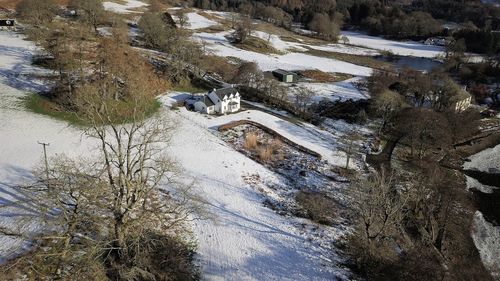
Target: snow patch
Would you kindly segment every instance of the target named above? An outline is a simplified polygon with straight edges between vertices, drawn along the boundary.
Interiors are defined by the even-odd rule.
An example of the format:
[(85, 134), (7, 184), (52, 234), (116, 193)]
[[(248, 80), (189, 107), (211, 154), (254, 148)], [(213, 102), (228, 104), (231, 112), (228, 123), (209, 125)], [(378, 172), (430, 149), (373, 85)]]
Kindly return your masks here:
[(469, 157), (470, 161), (469, 162), (465, 162), (464, 167), (465, 169), (476, 170), (489, 173), (495, 173), (500, 174), (500, 145), (496, 146), (482, 151)]
[(193, 12), (191, 13), (187, 13), (186, 15), (188, 19), (188, 23), (186, 27), (187, 28), (192, 30), (206, 28), (215, 25), (219, 24), (218, 23), (200, 15), (197, 13)]
[(362, 82), (363, 78), (359, 77), (355, 77), (340, 82), (332, 83), (298, 83), (299, 86), (306, 87), (314, 93), (314, 101), (318, 102), (325, 99), (332, 101), (339, 101), (369, 99), (369, 94), (359, 89), (355, 84)]
[(126, 2), (123, 4), (107, 1), (103, 2), (104, 9), (108, 11), (110, 11), (122, 14), (133, 13), (135, 12), (130, 10), (139, 8), (147, 5), (147, 4), (141, 1), (135, 0), (122, 0)]
[(389, 51), (397, 55), (406, 56), (424, 57), (429, 58), (433, 58), (440, 55), (444, 55), (444, 47), (439, 46), (427, 45), (418, 42), (412, 41), (397, 41), (387, 40), (379, 37), (371, 36), (361, 33), (357, 32), (343, 31), (340, 35), (345, 35), (349, 40), (349, 44), (361, 46), (383, 51)]
[(477, 211), (474, 216), (473, 223), (472, 236), (474, 243), (480, 254), (481, 259), (483, 263), (488, 270), (492, 275), (495, 280), (500, 279), (500, 227), (494, 225), (486, 221), (481, 212)]

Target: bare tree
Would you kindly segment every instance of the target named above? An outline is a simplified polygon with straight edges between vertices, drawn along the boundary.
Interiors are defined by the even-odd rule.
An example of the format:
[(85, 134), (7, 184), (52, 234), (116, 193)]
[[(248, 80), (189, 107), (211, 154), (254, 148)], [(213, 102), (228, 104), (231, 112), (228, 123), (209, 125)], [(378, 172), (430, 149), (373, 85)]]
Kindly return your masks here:
[(350, 161), (354, 154), (359, 152), (359, 146), (357, 142), (361, 140), (361, 136), (357, 133), (354, 131), (349, 131), (344, 137), (340, 139), (341, 146), (339, 149), (345, 153), (346, 157), (346, 164), (345, 169), (349, 169), (349, 167)]
[(405, 209), (409, 196), (406, 188), (398, 182), (398, 175), (394, 172), (388, 172), (382, 170), (373, 173), (368, 177), (356, 183), (355, 188), (355, 197), (353, 201), (355, 206), (356, 213), (359, 215), (360, 223), (357, 230), (361, 234), (360, 237), (368, 246), (376, 241), (388, 236), (392, 232), (397, 232), (405, 213)]
[(233, 81), (236, 83), (242, 84), (250, 87), (254, 87), (257, 88), (261, 83), (264, 78), (264, 74), (260, 70), (255, 62), (245, 62), (239, 66), (237, 73)]
[(97, 29), (99, 25), (103, 22), (105, 16), (105, 12), (102, 0), (71, 0), (70, 5), (76, 8), (81, 14), (82, 20), (92, 27), (97, 34)]
[(313, 93), (310, 89), (303, 87), (299, 87), (294, 91), (294, 95), (295, 105), (296, 109), (299, 114), (300, 115), (304, 115), (309, 111), (309, 107), (312, 101)]
[[(155, 258), (162, 251), (162, 264), (183, 255), (183, 261), (171, 266), (187, 271), (189, 251), (184, 248), (164, 248), (170, 242), (175, 245), (181, 239), (188, 239), (186, 221), (195, 212), (199, 211), (198, 201), (191, 191), (193, 184), (188, 181), (181, 181), (181, 171), (176, 164), (165, 152), (174, 127), (166, 114), (150, 116), (156, 107), (156, 96), (164, 87), (146, 60), (119, 38), (100, 38), (96, 49), (97, 57), (89, 72), (92, 76), (76, 89), (73, 99), (75, 111), (87, 126), (83, 131), (96, 147), (85, 158), (71, 159), (60, 156), (50, 161), (47, 181), (45, 168), (40, 168), (35, 173), (37, 181), (24, 189), (27, 198), (18, 204), (38, 214), (40, 223), (45, 226), (40, 235), (34, 236), (35, 246), (44, 247), (39, 251), (35, 248), (33, 253), (16, 261), (30, 277), (46, 279), (67, 279), (71, 276), (92, 280), (104, 280), (108, 277), (117, 280), (159, 280), (158, 273), (168, 276)], [(183, 280), (189, 280), (193, 276), (188, 274)]]
[(181, 28), (182, 27), (186, 27), (189, 23), (189, 19), (186, 13), (183, 9), (182, 9), (177, 12), (178, 21)]
[(309, 29), (316, 32), (320, 35), (326, 39), (336, 41), (338, 35), (340, 31), (340, 27), (335, 21), (331, 20), (328, 14), (316, 13), (308, 24)]
[(289, 104), (291, 103), (289, 99), (288, 91), (287, 87), (283, 86), (278, 82), (274, 79), (265, 79), (263, 84), (262, 82), (262, 90), (264, 93), (266, 97), (266, 102), (267, 102), (274, 105), (279, 107), (283, 107), (285, 104)]
[(340, 39), (341, 40), (343, 44), (349, 44), (350, 42), (349, 38), (345, 35), (342, 35)]
[(47, 0), (43, 1), (35, 0), (21, 0), (16, 7), (16, 11), (19, 16), (26, 21), (35, 25), (39, 25), (45, 23), (50, 22), (54, 19), (57, 10), (57, 6), (54, 0)]
[(233, 36), (235, 43), (242, 43), (246, 41), (247, 39), (251, 34), (253, 30), (253, 24), (250, 18), (245, 16), (241, 17), (237, 24), (232, 36)]
[(395, 92), (387, 90), (375, 95), (373, 101), (372, 106), (379, 114), (382, 119), (382, 123), (379, 129), (379, 135), (387, 124), (387, 122), (405, 105), (404, 99), (401, 95)]

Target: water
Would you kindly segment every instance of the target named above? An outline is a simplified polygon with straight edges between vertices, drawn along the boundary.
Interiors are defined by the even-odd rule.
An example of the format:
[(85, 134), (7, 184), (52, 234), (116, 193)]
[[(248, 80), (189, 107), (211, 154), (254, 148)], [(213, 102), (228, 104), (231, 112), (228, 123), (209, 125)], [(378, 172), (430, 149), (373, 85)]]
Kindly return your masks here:
[(415, 70), (425, 72), (429, 72), (438, 67), (442, 64), (441, 62), (428, 58), (413, 57), (403, 56), (379, 56), (375, 58), (381, 61), (388, 62), (392, 63), (396, 69), (401, 69), (405, 67), (408, 67)]

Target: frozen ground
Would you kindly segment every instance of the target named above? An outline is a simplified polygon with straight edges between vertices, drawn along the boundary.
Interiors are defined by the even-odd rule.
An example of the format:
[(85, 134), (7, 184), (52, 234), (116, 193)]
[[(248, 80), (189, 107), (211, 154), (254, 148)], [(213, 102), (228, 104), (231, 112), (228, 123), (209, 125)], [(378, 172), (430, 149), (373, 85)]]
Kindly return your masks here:
[(128, 13), (132, 13), (135, 12), (131, 10), (133, 10), (147, 5), (147, 4), (141, 1), (135, 0), (121, 0), (118, 2), (124, 2), (124, 4), (113, 2), (107, 1), (103, 2), (104, 8), (109, 11), (113, 11), (112, 12), (124, 14)]
[[(237, 116), (208, 119), (200, 115), (182, 111), (171, 115), (179, 127), (168, 149), (184, 168), (186, 175), (195, 179), (200, 188), (200, 194), (209, 202), (208, 210), (214, 214), (213, 220), (195, 221), (195, 231), (198, 235), (199, 245), (199, 258), (205, 280), (349, 280), (350, 273), (337, 265), (341, 258), (331, 248), (330, 242), (343, 234), (334, 229), (329, 240), (319, 240), (302, 232), (291, 218), (281, 216), (262, 205), (262, 196), (241, 178), (247, 174), (259, 174), (263, 183), (280, 184), (281, 179), (267, 169), (234, 150), (216, 136), (211, 127), (230, 121)], [(0, 32), (0, 144), (0, 204), (9, 208), (2, 208), (0, 214), (0, 224), (15, 230), (21, 219), (31, 220), (38, 216), (34, 209), (18, 207), (15, 201), (26, 199), (13, 185), (29, 180), (31, 168), (41, 161), (42, 150), (37, 141), (49, 142), (48, 152), (51, 157), (58, 153), (64, 153), (71, 156), (86, 155), (92, 152), (92, 143), (82, 136), (81, 131), (67, 126), (66, 123), (28, 112), (21, 106), (20, 99), (30, 94), (24, 90), (45, 89), (44, 84), (25, 79), (19, 73), (42, 73), (46, 71), (30, 66), (30, 59), (34, 46), (12, 33)], [(333, 162), (342, 160), (342, 156), (333, 156), (333, 146), (326, 133), (317, 132), (307, 125), (303, 127), (293, 126), (263, 113), (251, 113), (250, 117), (273, 126), (305, 145), (324, 154), (326, 159)], [(25, 243), (21, 240), (0, 235), (0, 257), (4, 258), (21, 250)], [(24, 231), (36, 230), (36, 225), (29, 225)], [(241, 113), (239, 117), (247, 117), (247, 113)]]
[(279, 68), (289, 70), (317, 69), (326, 72), (332, 72), (345, 73), (357, 76), (370, 76), (373, 69), (337, 60), (309, 55), (301, 53), (291, 52), (282, 55), (276, 54), (264, 54), (240, 49), (231, 45), (225, 37), (231, 32), (223, 32), (219, 33), (194, 33), (193, 38), (205, 44), (206, 49), (217, 55), (225, 57), (235, 57), (247, 61), (252, 61), (258, 64), (259, 68), (264, 71), (271, 71)]

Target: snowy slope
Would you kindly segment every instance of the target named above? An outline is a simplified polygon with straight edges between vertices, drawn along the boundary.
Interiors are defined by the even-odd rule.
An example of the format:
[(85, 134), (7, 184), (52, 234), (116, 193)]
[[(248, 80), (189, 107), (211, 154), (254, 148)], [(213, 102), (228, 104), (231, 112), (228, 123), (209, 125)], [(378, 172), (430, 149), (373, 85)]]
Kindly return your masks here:
[[(21, 184), (28, 180), (33, 166), (41, 161), (42, 151), (38, 141), (51, 143), (47, 150), (49, 156), (64, 152), (73, 156), (79, 151), (89, 151), (89, 147), (82, 144), (80, 132), (68, 127), (65, 123), (32, 113), (26, 112), (19, 100), (29, 94), (23, 90), (46, 90), (46, 85), (40, 81), (33, 80), (25, 74), (37, 74), (45, 75), (49, 72), (30, 65), (35, 46), (16, 34), (0, 31), (0, 83), (0, 198), (0, 204), (12, 206), (0, 210), (1, 219), (0, 225), (15, 228), (15, 224), (24, 219), (37, 216), (33, 209), (20, 208), (14, 203), (18, 200), (25, 200), (24, 196), (11, 186), (15, 184)], [(0, 262), (4, 261), (4, 258), (16, 253), (23, 244), (23, 240), (4, 236), (0, 236)], [(37, 228), (36, 224), (29, 223), (30, 232)]]
[[(203, 196), (209, 204), (208, 208), (214, 215), (213, 220), (195, 221), (195, 229), (199, 242), (199, 256), (205, 280), (349, 280), (349, 272), (335, 266), (341, 260), (329, 246), (325, 247), (323, 242), (314, 240), (300, 232), (291, 218), (281, 216), (262, 205), (262, 199), (255, 190), (243, 181), (242, 176), (250, 174), (259, 174), (264, 181), (280, 185), (281, 179), (262, 166), (237, 152), (218, 138), (210, 128), (222, 122), (228, 122), (237, 116), (211, 120), (189, 113), (171, 115), (178, 128), (168, 149), (184, 168), (186, 175), (195, 179)], [(92, 154), (93, 144), (77, 129), (69, 127), (63, 122), (28, 112), (20, 106), (19, 99), (29, 94), (24, 89), (43, 89), (45, 84), (19, 79), (18, 72), (46, 72), (28, 65), (34, 46), (12, 33), (0, 32), (0, 116), (0, 204), (12, 206), (1, 210), (0, 225), (16, 228), (22, 218), (32, 222), (37, 214), (33, 210), (18, 207), (15, 201), (24, 199), (22, 194), (12, 186), (29, 180), (31, 168), (41, 160), (42, 151), (37, 141), (49, 142), (48, 152), (50, 157), (60, 152), (73, 156)], [(331, 155), (332, 143), (328, 143), (327, 135), (315, 131), (307, 125), (300, 127), (291, 125), (262, 113), (252, 113), (252, 118), (273, 126), (304, 144), (319, 151), (331, 160), (337, 160)], [(20, 251), (24, 244), (22, 240), (0, 236), (0, 260)], [(23, 230), (29, 232), (36, 230), (36, 223)], [(240, 113), (240, 118), (247, 113)], [(334, 236), (341, 236), (341, 231)]]
[(500, 174), (500, 144), (492, 148), (486, 149), (476, 154), (469, 157), (471, 161), (464, 164), (464, 168), (468, 169), (475, 170), (492, 173), (496, 173)]
[(480, 254), (481, 259), (483, 263), (488, 270), (492, 275), (495, 280), (500, 280), (500, 227), (494, 225), (485, 220), (481, 212), (477, 211), (474, 215), (472, 230), (472, 239)]
[(227, 57), (235, 57), (247, 61), (252, 61), (257, 63), (261, 70), (266, 71), (274, 70), (279, 68), (289, 70), (317, 69), (326, 72), (334, 72), (345, 73), (360, 76), (367, 76), (371, 75), (372, 69), (367, 67), (360, 66), (342, 61), (293, 52), (282, 55), (270, 54), (264, 54), (240, 49), (231, 45), (225, 37), (230, 32), (222, 32), (220, 33), (194, 33), (193, 38), (204, 44), (206, 49), (220, 56)]
[(135, 0), (122, 0), (126, 3), (122, 4), (120, 4), (120, 3), (107, 1), (103, 2), (103, 3), (105, 10), (112, 11), (112, 12), (124, 14), (129, 13), (134, 13), (131, 10), (139, 8), (147, 5), (147, 4), (141, 1)]
[[(218, 122), (213, 122), (200, 115), (181, 109), (181, 119), (175, 120), (180, 127), (179, 133), (175, 135), (171, 148), (176, 158), (183, 166), (187, 174), (195, 178), (200, 186), (202, 195), (210, 203), (209, 210), (217, 215), (214, 220), (196, 221), (196, 231), (199, 241), (199, 251), (204, 277), (207, 280), (348, 280), (348, 274), (342, 270), (329, 267), (331, 258), (336, 259), (329, 250), (309, 240), (298, 232), (288, 218), (279, 215), (262, 205), (262, 198), (242, 180), (241, 175), (258, 174), (263, 180), (276, 183), (280, 180), (268, 170), (241, 154), (236, 152), (207, 129)], [(230, 121), (227, 119), (220, 122)]]

